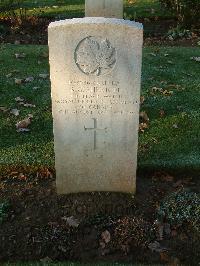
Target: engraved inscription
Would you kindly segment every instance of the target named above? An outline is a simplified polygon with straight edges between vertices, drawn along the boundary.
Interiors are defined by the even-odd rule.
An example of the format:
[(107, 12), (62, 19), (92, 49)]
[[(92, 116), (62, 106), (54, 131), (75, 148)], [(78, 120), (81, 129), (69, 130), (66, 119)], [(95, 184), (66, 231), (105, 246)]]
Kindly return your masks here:
[(107, 129), (108, 128), (101, 129), (97, 127), (97, 119), (96, 118), (92, 118), (94, 122), (94, 127), (92, 128), (86, 128), (84, 125), (84, 129), (85, 131), (89, 130), (93, 130), (94, 132), (94, 150), (96, 150), (97, 146), (96, 141), (97, 143), (97, 131), (102, 130), (106, 131)]
[(75, 61), (78, 67), (84, 74), (89, 75), (94, 75), (98, 76), (108, 74), (114, 68), (116, 61), (116, 49), (112, 47), (112, 46), (109, 40), (98, 37), (89, 36), (84, 39), (80, 41), (75, 51)]
[(127, 89), (125, 88), (122, 89), (120, 82), (115, 80), (108, 81), (108, 80), (97, 81), (81, 80), (69, 80), (69, 86), (70, 94), (65, 98), (60, 98), (55, 99), (54, 103), (58, 106), (57, 109), (60, 114), (67, 115), (73, 114), (77, 115), (81, 114), (90, 116), (91, 114), (93, 117), (111, 112), (118, 115), (127, 114), (134, 115), (133, 106), (137, 106), (139, 104), (137, 100), (131, 97), (127, 93)]

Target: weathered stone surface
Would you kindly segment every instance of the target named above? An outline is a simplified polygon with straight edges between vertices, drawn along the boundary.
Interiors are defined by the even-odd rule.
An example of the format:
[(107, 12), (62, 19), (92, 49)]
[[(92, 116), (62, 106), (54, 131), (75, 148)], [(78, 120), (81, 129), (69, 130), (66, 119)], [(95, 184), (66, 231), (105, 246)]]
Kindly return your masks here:
[(123, 0), (85, 0), (85, 16), (88, 17), (97, 17), (116, 18), (123, 18)]
[(51, 23), (49, 27), (49, 43), (52, 95), (52, 102), (54, 125), (54, 136), (56, 163), (57, 185), (58, 193), (67, 193), (97, 191), (108, 191), (135, 192), (137, 158), (138, 130), (140, 90), (143, 29), (141, 24), (118, 19), (92, 18), (67, 20)]

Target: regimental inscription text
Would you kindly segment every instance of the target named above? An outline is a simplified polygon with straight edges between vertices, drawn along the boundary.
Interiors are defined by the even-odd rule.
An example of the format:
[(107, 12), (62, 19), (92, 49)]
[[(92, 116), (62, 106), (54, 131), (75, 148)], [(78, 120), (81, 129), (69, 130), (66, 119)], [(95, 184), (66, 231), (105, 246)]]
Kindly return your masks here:
[(131, 98), (130, 95), (126, 95), (126, 90), (121, 88), (121, 85), (119, 81), (110, 81), (104, 80), (100, 82), (92, 82), (88, 80), (71, 80), (66, 87), (70, 92), (66, 98), (60, 98), (55, 99), (55, 103), (57, 106), (57, 112), (64, 115), (73, 114), (91, 115), (95, 116), (101, 115), (112, 112), (114, 114), (133, 114), (133, 105), (139, 104), (137, 100)]

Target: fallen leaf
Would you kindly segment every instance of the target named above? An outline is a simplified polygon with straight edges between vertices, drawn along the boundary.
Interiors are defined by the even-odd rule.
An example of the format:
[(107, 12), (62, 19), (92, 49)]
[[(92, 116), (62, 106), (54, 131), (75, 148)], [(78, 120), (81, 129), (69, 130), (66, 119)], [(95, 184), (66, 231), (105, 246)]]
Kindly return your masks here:
[(13, 77), (11, 76), (14, 74), (10, 73), (6, 75), (6, 79), (7, 78)]
[(16, 53), (15, 55), (16, 59), (26, 58), (24, 57), (26, 57), (25, 53)]
[(77, 220), (79, 219), (77, 219), (73, 216), (69, 217), (65, 217), (67, 218), (63, 217), (64, 219), (62, 220), (66, 220), (66, 221), (70, 227), (76, 227), (77, 228), (78, 227), (80, 222)]
[(189, 59), (196, 61), (196, 62), (200, 62), (200, 57), (192, 57)]
[(179, 180), (172, 186), (175, 188), (179, 187), (183, 185), (183, 180)]
[(0, 106), (0, 111), (4, 112), (5, 113), (9, 111), (10, 109), (6, 107), (2, 106)]
[(28, 117), (32, 119), (33, 117), (33, 115), (32, 114), (28, 114)]
[(142, 122), (147, 123), (149, 122), (149, 118), (146, 112), (144, 111), (140, 112), (140, 115), (139, 115), (142, 120)]
[(17, 109), (12, 109), (11, 108), (10, 113), (16, 116), (19, 116), (19, 110)]
[(62, 246), (59, 246), (58, 249), (64, 253), (68, 252), (67, 251), (67, 249)]
[(15, 84), (20, 85), (24, 82), (24, 79), (21, 79), (15, 78)]
[(173, 124), (172, 127), (176, 129), (178, 129), (179, 128), (177, 124)]
[(18, 128), (20, 129), (15, 130), (20, 133), (21, 132), (29, 132), (31, 130), (27, 128)]
[(105, 242), (100, 240), (99, 243), (101, 248), (104, 249), (106, 246)]
[(165, 112), (162, 108), (159, 112), (159, 114), (161, 118), (165, 116)]
[(142, 105), (144, 103), (145, 99), (144, 95), (143, 97), (142, 95), (140, 98), (140, 104)]
[(170, 262), (171, 260), (171, 259), (167, 252), (166, 251), (162, 251), (161, 253), (160, 251), (160, 260), (163, 262)]
[(24, 81), (28, 83), (29, 82), (33, 82), (34, 80), (34, 78), (32, 77), (27, 77)]
[(40, 262), (45, 263), (49, 263), (54, 261), (50, 258), (48, 257), (47, 257), (40, 259)]
[(159, 252), (159, 253), (168, 250), (166, 248), (162, 247), (161, 246), (159, 242), (155, 241), (153, 242), (151, 242), (148, 246), (149, 249), (153, 252)]
[(15, 40), (14, 44), (17, 45), (21, 44), (20, 43), (20, 41), (19, 40)]
[(143, 133), (144, 133), (145, 129), (147, 129), (149, 127), (147, 123), (140, 123), (139, 126), (139, 131)]
[(23, 106), (26, 107), (31, 107), (35, 108), (36, 106), (32, 104), (26, 103), (24, 103)]
[(155, 57), (158, 56), (154, 53), (150, 53), (148, 54)]
[(26, 176), (22, 173), (20, 173), (18, 177), (19, 181), (20, 180), (26, 181), (27, 180), (27, 176)]
[(151, 93), (155, 94), (153, 93), (158, 92), (162, 93), (163, 92), (163, 88), (153, 87), (151, 89)]
[(48, 58), (49, 56), (50, 55), (46, 52), (43, 52), (40, 56), (44, 58)]
[(110, 242), (111, 238), (110, 232), (108, 230), (104, 230), (106, 231), (102, 232), (101, 237), (102, 239), (106, 244)]
[(17, 102), (23, 102), (24, 100), (24, 99), (20, 97), (16, 97), (15, 100)]
[(45, 79), (50, 75), (48, 74), (39, 74), (39, 77), (43, 79)]
[(171, 96), (173, 93), (173, 91), (172, 91), (165, 90), (161, 93), (166, 96)]
[(31, 124), (31, 117), (28, 116), (28, 117), (23, 120), (16, 123), (16, 126), (17, 132), (26, 132), (30, 130), (26, 128)]

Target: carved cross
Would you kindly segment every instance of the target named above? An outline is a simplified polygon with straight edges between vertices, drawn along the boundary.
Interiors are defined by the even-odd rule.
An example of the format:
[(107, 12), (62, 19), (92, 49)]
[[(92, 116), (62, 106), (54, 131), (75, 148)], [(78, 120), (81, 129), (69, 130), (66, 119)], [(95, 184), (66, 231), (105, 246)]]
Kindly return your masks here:
[(94, 122), (94, 127), (92, 128), (86, 128), (84, 125), (84, 129), (85, 131), (88, 130), (93, 130), (94, 132), (94, 150), (98, 149), (97, 148), (97, 131), (104, 130), (105, 131), (108, 129), (106, 128), (102, 129), (97, 127), (97, 119), (96, 118), (92, 118)]

